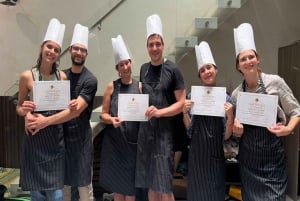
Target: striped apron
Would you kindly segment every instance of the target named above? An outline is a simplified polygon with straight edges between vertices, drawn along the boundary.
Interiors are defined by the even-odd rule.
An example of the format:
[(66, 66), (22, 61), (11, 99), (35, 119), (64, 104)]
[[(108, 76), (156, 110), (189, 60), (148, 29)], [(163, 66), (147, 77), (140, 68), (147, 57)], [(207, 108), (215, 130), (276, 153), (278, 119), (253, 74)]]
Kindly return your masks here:
[[(240, 171), (242, 187), (242, 195), (243, 201), (286, 201), (287, 174), (286, 157), (283, 143), (281, 138), (271, 133), (264, 127), (253, 126), (244, 124), (244, 132), (240, 142), (238, 159), (240, 167)], [(264, 84), (261, 78), (260, 79), (259, 88), (257, 92), (267, 94)], [(243, 86), (243, 90), (246, 91), (246, 86), (244, 81)]]

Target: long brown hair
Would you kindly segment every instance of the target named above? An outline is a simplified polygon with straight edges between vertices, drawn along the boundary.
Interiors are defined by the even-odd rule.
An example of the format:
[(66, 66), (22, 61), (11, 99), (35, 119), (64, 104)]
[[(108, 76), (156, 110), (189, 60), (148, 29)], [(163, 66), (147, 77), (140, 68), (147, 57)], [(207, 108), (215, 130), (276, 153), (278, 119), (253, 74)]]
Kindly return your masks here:
[[(44, 45), (49, 41), (44, 41), (41, 46), (41, 51), (40, 49), (39, 57), (38, 57), (36, 65), (31, 68), (35, 68), (40, 69), (42, 60), (42, 53)], [(56, 72), (59, 66), (60, 60), (59, 58), (57, 61), (52, 64), (52, 68), (51, 73), (52, 74)], [(61, 49), (60, 47), (60, 51), (61, 53)]]

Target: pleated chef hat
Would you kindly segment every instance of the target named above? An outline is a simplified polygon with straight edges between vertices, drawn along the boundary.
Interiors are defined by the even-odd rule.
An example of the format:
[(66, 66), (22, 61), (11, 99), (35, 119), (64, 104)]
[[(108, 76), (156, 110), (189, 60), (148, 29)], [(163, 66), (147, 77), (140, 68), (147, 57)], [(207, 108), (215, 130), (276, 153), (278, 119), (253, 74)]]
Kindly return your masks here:
[(57, 43), (61, 48), (64, 36), (65, 29), (65, 25), (60, 23), (58, 19), (54, 18), (52, 18), (49, 23), (48, 26), (47, 31), (44, 38), (43, 42), (46, 41), (50, 40)]
[(235, 46), (236, 56), (243, 51), (252, 49), (252, 50), (256, 51), (255, 43), (254, 39), (253, 30), (251, 24), (247, 23), (242, 23), (236, 28), (234, 28), (234, 38)]
[(74, 28), (73, 35), (71, 43), (70, 47), (71, 46), (75, 44), (80, 44), (86, 47), (87, 50), (88, 48), (88, 36), (89, 32), (88, 27), (80, 25), (81, 24), (76, 24)]
[(162, 23), (160, 18), (159, 15), (155, 14), (154, 15), (148, 16), (147, 21), (146, 19), (147, 35), (147, 39), (148, 39), (150, 35), (155, 34), (157, 34), (161, 36), (162, 37), (163, 37), (162, 30)]
[(110, 39), (112, 40), (113, 53), (114, 53), (115, 64), (117, 65), (120, 61), (125, 60), (131, 59), (130, 57), (127, 49), (123, 39), (121, 35), (119, 35), (115, 38)]
[(216, 66), (213, 56), (211, 52), (211, 50), (207, 42), (206, 41), (202, 41), (200, 44), (195, 46), (195, 50), (197, 62), (198, 71), (206, 64), (212, 64)]

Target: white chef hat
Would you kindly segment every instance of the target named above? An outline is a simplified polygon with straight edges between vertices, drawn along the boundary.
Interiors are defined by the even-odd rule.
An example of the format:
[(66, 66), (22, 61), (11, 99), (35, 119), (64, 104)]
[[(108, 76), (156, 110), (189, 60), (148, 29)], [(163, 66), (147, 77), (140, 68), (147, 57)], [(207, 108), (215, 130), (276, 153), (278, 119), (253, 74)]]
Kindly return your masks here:
[(48, 26), (47, 31), (44, 38), (43, 42), (46, 41), (50, 40), (57, 43), (61, 48), (62, 46), (62, 45), (65, 29), (65, 25), (60, 23), (58, 19), (54, 18), (52, 18), (49, 23)]
[(247, 23), (242, 23), (236, 28), (234, 28), (234, 38), (235, 46), (236, 56), (243, 51), (252, 49), (252, 50), (256, 51), (255, 43), (254, 39), (253, 30), (251, 24)]
[(74, 45), (75, 44), (80, 44), (86, 47), (87, 50), (88, 48), (88, 36), (89, 32), (88, 27), (78, 24), (76, 24), (74, 28), (72, 40), (70, 46)]
[(163, 37), (162, 30), (162, 23), (160, 18), (159, 15), (155, 14), (152, 15), (147, 17), (146, 23), (147, 33), (147, 38), (148, 40), (149, 36), (153, 34), (157, 34), (161, 36), (162, 37)]
[(130, 57), (127, 49), (123, 39), (121, 35), (119, 35), (115, 38), (110, 39), (112, 40), (113, 53), (114, 53), (115, 64), (117, 65), (120, 61), (125, 60), (131, 59)]
[(197, 62), (198, 71), (206, 64), (214, 64), (212, 65), (216, 66), (213, 56), (211, 52), (211, 50), (207, 42), (205, 41), (203, 41), (199, 43), (201, 44), (195, 46), (195, 50)]

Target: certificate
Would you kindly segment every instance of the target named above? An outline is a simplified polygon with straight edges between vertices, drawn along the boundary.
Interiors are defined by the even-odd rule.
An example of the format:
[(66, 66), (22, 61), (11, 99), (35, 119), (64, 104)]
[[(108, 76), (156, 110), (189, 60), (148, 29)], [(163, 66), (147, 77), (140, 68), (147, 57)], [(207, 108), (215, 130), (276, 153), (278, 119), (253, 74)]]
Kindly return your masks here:
[(34, 81), (33, 86), (33, 100), (36, 105), (36, 107), (35, 111), (44, 111), (57, 110), (67, 109), (70, 101), (70, 81), (68, 80), (60, 80), (58, 81)]
[(257, 126), (266, 127), (274, 126), (276, 123), (277, 114), (278, 96), (274, 95), (260, 94), (256, 93), (238, 92), (237, 100), (237, 104), (236, 117), (241, 123), (253, 125)]
[(119, 94), (118, 97), (118, 117), (123, 121), (146, 121), (148, 120), (145, 114), (146, 111), (149, 106), (149, 95), (147, 94)]
[(224, 105), (226, 101), (226, 88), (224, 87), (218, 87), (196, 86), (192, 86), (191, 89), (191, 99), (194, 103), (191, 108), (191, 114), (197, 115), (218, 116), (223, 117), (225, 116)]

